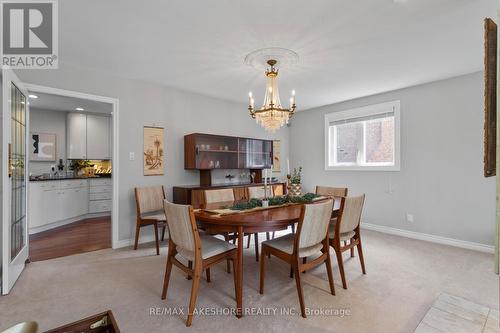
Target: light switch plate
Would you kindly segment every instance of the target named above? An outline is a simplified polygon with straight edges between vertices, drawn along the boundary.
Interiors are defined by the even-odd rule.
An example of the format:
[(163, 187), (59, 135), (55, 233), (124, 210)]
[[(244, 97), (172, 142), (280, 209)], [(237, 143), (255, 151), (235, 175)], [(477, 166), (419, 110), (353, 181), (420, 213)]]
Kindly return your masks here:
[(131, 161), (135, 160), (135, 152), (129, 152), (129, 160)]

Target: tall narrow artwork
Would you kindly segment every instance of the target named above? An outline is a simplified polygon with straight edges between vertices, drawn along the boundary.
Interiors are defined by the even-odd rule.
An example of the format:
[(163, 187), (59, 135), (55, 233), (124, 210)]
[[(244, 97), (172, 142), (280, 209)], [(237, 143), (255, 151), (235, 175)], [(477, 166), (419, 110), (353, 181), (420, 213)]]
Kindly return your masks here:
[(148, 127), (144, 126), (144, 175), (147, 176), (160, 175), (164, 175), (164, 128), (156, 127)]
[(273, 140), (273, 159), (272, 163), (273, 167), (272, 168), (272, 172), (281, 172), (281, 144), (280, 140)]

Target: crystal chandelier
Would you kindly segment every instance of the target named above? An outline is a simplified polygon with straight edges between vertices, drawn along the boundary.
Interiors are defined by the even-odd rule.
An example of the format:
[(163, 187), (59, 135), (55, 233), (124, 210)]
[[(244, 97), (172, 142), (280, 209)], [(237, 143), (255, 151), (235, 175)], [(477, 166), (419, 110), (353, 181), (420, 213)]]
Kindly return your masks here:
[(294, 113), (296, 108), (295, 99), (295, 92), (293, 89), (289, 108), (283, 108), (280, 101), (277, 78), (278, 74), (278, 69), (274, 67), (278, 61), (271, 59), (266, 62), (270, 66), (266, 71), (266, 75), (267, 79), (265, 97), (263, 106), (259, 109), (254, 109), (254, 100), (251, 92), (249, 92), (249, 104), (248, 109), (253, 119), (265, 129), (270, 132), (274, 132), (287, 123)]

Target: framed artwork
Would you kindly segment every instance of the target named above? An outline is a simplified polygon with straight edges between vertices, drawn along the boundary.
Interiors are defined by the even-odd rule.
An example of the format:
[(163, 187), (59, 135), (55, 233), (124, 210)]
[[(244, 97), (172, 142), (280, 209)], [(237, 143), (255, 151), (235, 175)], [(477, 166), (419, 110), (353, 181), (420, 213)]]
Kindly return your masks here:
[(29, 150), (30, 161), (56, 161), (56, 134), (40, 133), (32, 132), (30, 135), (30, 152)]
[(272, 172), (281, 172), (281, 144), (280, 140), (273, 140), (273, 162)]
[(143, 164), (144, 170), (144, 176), (160, 175), (164, 175), (164, 128), (156, 127), (149, 127), (145, 126), (144, 129), (144, 154), (143, 152), (144, 160)]
[(484, 177), (491, 177), (496, 175), (496, 146), (497, 100), (496, 90), (497, 88), (497, 26), (493, 20), (486, 18), (484, 22), (484, 68), (485, 91), (484, 95), (485, 99), (484, 122)]

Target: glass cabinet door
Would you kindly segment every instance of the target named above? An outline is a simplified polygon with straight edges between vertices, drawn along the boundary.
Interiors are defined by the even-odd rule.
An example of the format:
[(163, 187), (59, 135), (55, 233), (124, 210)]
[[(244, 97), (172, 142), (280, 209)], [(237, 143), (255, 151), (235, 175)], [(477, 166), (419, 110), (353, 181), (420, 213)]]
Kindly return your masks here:
[(247, 139), (246, 149), (247, 159), (247, 168), (270, 168), (272, 165), (272, 141), (251, 139)]
[(238, 139), (234, 137), (229, 137), (210, 135), (205, 135), (201, 134), (196, 137), (195, 149), (196, 157), (196, 169), (234, 169), (238, 168)]

